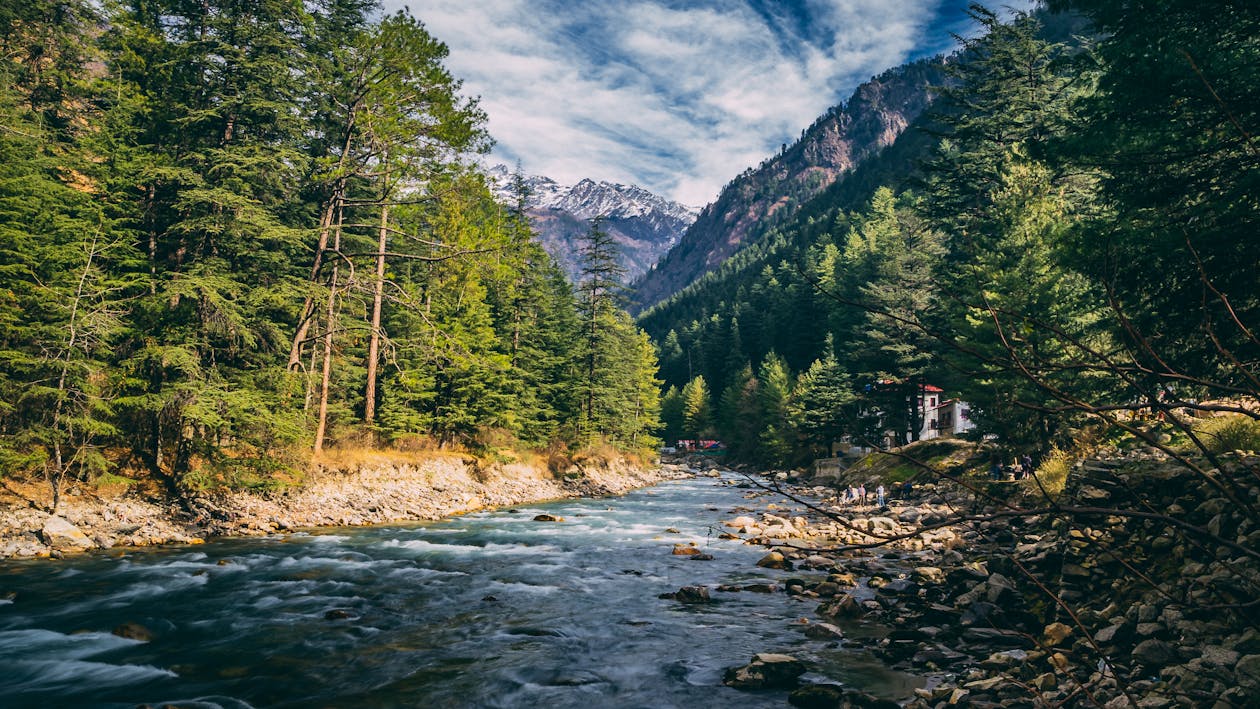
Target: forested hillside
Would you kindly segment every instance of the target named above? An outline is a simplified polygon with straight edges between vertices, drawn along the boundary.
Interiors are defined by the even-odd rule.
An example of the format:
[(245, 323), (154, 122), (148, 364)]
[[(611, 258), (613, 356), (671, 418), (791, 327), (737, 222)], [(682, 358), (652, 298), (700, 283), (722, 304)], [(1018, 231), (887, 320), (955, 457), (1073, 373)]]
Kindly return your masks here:
[(609, 243), (597, 233), (588, 240), (583, 287), (576, 293), (532, 237), (522, 210), (498, 206), (471, 162), (491, 145), (482, 111), (443, 66), (447, 48), (406, 12), (384, 16), (372, 0), (98, 3), (39, 0), (2, 5), (0, 16), (0, 473), (45, 477), (57, 491), (63, 480), (148, 472), (171, 486), (272, 485), (332, 445), (577, 447), (603, 440), (628, 448), (652, 447), (658, 395), (653, 347), (621, 311), (609, 275)]
[(834, 107), (803, 131), (800, 139), (756, 167), (747, 169), (728, 183), (714, 202), (708, 205), (664, 258), (633, 285), (636, 308), (648, 309), (715, 270), (740, 249), (762, 240), (773, 227), (793, 221), (801, 207), (833, 183), (847, 181), (849, 173), (864, 161), (872, 158), (894, 142), (922, 113), (933, 97), (928, 87), (943, 81), (941, 61), (926, 60), (890, 69), (858, 87), (847, 101)]
[[(1260, 9), (1243, 2), (1219, 3), (1208, 16), (1191, 2), (1117, 3), (1061, 0), (1048, 9), (1074, 14), (1020, 14), (1007, 24), (981, 6), (971, 9), (980, 33), (947, 62), (949, 73), (932, 111), (893, 145), (699, 282), (644, 314), (640, 321), (661, 346), (667, 436), (717, 435), (743, 458), (784, 465), (823, 454), (831, 441), (879, 442), (890, 431), (900, 443), (917, 436), (923, 420), (914, 395), (932, 383), (969, 402), (974, 424), (1012, 450), (1037, 452), (1088, 445), (1100, 436), (1135, 435), (1159, 447), (1173, 434), (1208, 452), (1225, 445), (1198, 420), (1221, 412), (1243, 416), (1237, 426), (1255, 431), (1260, 293), (1254, 278), (1260, 257), (1255, 241), (1260, 214), (1256, 133), (1260, 128), (1260, 84), (1253, 66), (1260, 57)], [(1133, 421), (1151, 415), (1168, 429), (1154, 434)]]

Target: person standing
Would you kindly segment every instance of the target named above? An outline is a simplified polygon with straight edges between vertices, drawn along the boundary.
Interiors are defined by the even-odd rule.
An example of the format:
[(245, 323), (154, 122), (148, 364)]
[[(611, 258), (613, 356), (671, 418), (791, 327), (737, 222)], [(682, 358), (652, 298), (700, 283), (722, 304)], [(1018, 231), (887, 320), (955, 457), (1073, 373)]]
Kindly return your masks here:
[(886, 489), (882, 483), (876, 488), (877, 500), (877, 505), (881, 508), (885, 506), (886, 498)]

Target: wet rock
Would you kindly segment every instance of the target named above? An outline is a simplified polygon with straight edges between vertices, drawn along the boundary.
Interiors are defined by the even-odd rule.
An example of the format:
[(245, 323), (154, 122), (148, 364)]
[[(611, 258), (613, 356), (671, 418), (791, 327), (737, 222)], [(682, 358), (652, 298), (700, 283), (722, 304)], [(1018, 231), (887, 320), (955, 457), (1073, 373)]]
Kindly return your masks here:
[(843, 706), (845, 692), (843, 686), (832, 684), (809, 684), (795, 690), (788, 696), (788, 703), (792, 706), (801, 709), (836, 709)]
[(688, 555), (686, 556), (701, 554), (701, 550), (693, 546), (681, 544), (675, 544), (672, 551), (672, 555)]
[(144, 626), (134, 622), (126, 622), (114, 628), (111, 632), (114, 636), (135, 640), (142, 642), (150, 642), (153, 638), (152, 632)]
[(95, 544), (82, 530), (62, 517), (56, 516), (50, 516), (43, 524), (40, 535), (44, 543), (56, 551), (79, 551), (94, 548)]
[(564, 518), (562, 517), (544, 513), (533, 516), (533, 521), (542, 522), (563, 522)]
[(759, 653), (753, 657), (750, 663), (741, 667), (730, 668), (724, 673), (723, 683), (734, 688), (750, 690), (763, 689), (783, 689), (796, 687), (800, 677), (807, 669), (804, 663), (791, 656), (771, 653)]
[(812, 639), (825, 640), (842, 640), (844, 636), (843, 630), (834, 624), (823, 622), (813, 623), (806, 626), (804, 632), (806, 636)]
[(698, 553), (689, 556), (690, 560), (695, 561), (711, 561), (715, 558), (712, 554), (704, 553)]
[(855, 598), (849, 594), (837, 597), (823, 604), (817, 609), (817, 613), (823, 617), (834, 618), (855, 618), (861, 616), (863, 612), (861, 607)]
[(780, 587), (776, 584), (768, 583), (752, 583), (743, 586), (743, 590), (748, 592), (763, 593), (773, 593), (778, 591)]
[(337, 620), (352, 619), (356, 617), (352, 612), (344, 609), (333, 609), (328, 611), (324, 615), (324, 619), (329, 620)]
[(673, 527), (671, 527), (664, 530), (664, 533), (671, 534), (678, 534), (680, 533), (678, 529)]
[(662, 594), (661, 598), (671, 598), (685, 604), (695, 604), (708, 603), (712, 601), (708, 588), (705, 586), (684, 586), (677, 591), (671, 594)]
[(792, 564), (782, 553), (775, 551), (771, 551), (757, 562), (757, 566), (765, 568), (784, 570), (791, 570)]

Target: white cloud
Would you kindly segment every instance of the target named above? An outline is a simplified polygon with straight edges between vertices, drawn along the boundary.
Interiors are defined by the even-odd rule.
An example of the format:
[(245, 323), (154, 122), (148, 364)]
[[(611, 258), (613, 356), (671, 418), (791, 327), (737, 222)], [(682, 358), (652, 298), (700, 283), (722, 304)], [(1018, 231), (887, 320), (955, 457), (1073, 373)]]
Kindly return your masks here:
[[(619, 2), (534, 0), (405, 0), (414, 14), (450, 47), (449, 69), (464, 80), (466, 93), (481, 96), (499, 159), (521, 161), (526, 171), (569, 182), (585, 177), (639, 184), (690, 205), (710, 202), (729, 179), (792, 140), (823, 111), (844, 99), (861, 80), (906, 60), (924, 38), (942, 0), (800, 0), (797, 4), (754, 0), (677, 3), (669, 0), (626, 0)], [(387, 0), (387, 9), (398, 9), (404, 0)]]

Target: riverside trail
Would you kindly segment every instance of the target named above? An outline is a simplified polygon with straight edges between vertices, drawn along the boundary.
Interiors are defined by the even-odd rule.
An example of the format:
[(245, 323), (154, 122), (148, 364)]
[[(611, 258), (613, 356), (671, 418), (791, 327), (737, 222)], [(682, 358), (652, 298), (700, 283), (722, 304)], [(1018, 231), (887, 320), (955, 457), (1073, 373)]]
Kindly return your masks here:
[[(202, 546), (105, 552), (56, 562), (8, 562), (2, 591), (12, 597), (0, 603), (0, 660), (7, 669), (0, 704), (11, 707), (81, 706), (132, 707), (142, 704), (213, 707), (384, 706), (784, 706), (786, 692), (743, 692), (722, 685), (723, 671), (761, 652), (787, 652), (810, 663), (810, 678), (837, 681), (891, 699), (911, 696), (914, 680), (889, 670), (867, 653), (806, 637), (796, 619), (813, 614), (815, 604), (781, 593), (714, 593), (714, 603), (691, 605), (657, 597), (686, 585), (780, 584), (793, 573), (755, 566), (765, 548), (719, 537), (722, 520), (773, 501), (765, 496), (751, 502), (736, 477), (670, 481), (620, 497), (566, 501), (472, 514), (435, 523), (342, 529), (210, 542)], [(675, 545), (693, 543), (715, 558), (706, 561), (671, 553)], [(540, 513), (562, 518), (559, 522), (534, 521)]]

